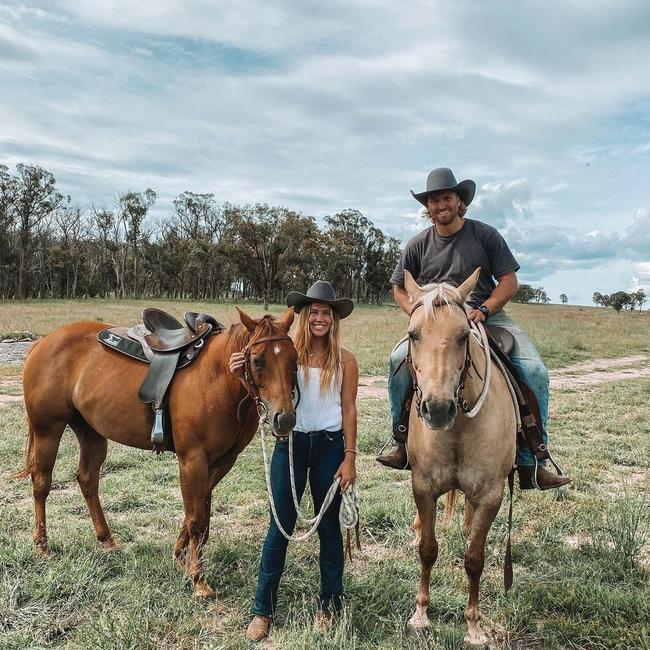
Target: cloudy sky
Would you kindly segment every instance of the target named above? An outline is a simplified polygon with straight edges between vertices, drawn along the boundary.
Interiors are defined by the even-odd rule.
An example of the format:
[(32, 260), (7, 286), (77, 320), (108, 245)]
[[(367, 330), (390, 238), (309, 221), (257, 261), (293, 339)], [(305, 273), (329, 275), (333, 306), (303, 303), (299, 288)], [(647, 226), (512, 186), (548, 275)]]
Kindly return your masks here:
[(118, 193), (150, 187), (158, 193), (157, 214), (168, 215), (174, 196), (185, 190), (214, 193), (217, 201), (277, 203), (319, 218), (346, 208), (357, 208), (383, 230), (405, 241), (426, 226), (408, 190), (422, 190), (430, 168), (452, 166), (459, 180), (473, 177), (479, 189), (468, 216), (493, 224), (503, 232), (521, 264), (520, 280), (544, 287), (555, 302), (564, 291), (572, 303), (590, 304), (592, 293), (644, 287), (650, 296), (650, 4), (645, 0), (443, 1), (335, 0), (137, 0), (51, 0), (47, 2), (1, 2), (0, 7), (0, 164), (35, 163), (55, 173), (60, 189), (78, 205), (113, 204)]

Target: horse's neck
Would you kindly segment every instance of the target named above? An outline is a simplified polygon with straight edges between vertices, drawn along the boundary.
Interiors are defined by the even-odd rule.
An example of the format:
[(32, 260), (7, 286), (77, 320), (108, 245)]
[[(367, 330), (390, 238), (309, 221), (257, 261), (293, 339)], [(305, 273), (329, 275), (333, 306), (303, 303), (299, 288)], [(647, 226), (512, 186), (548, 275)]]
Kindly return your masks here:
[[(473, 334), (470, 334), (469, 345), (469, 351), (471, 360), (470, 367), (465, 382), (464, 396), (468, 402), (474, 403), (479, 396), (483, 388), (485, 376), (486, 358), (486, 352), (482, 347)], [(494, 364), (492, 370), (494, 372)]]

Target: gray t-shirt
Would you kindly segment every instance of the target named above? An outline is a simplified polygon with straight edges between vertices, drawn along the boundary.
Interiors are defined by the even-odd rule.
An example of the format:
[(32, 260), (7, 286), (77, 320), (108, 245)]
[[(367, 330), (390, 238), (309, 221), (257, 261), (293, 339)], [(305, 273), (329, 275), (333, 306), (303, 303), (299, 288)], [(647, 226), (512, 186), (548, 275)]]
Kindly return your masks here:
[(468, 301), (472, 307), (478, 307), (489, 297), (496, 286), (495, 278), (511, 272), (517, 271), (520, 267), (502, 236), (496, 228), (482, 222), (466, 218), (462, 228), (451, 236), (445, 237), (438, 235), (434, 226), (418, 234), (407, 243), (390, 281), (400, 287), (404, 287), (404, 269), (408, 270), (419, 284), (449, 282), (457, 287), (470, 276), (478, 266), (482, 268), (475, 290)]

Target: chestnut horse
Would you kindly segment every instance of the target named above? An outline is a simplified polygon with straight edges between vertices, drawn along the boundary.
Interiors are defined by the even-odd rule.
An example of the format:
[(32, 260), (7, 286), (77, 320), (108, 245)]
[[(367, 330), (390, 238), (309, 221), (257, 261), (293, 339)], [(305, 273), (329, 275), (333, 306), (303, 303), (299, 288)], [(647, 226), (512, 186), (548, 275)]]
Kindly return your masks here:
[[(297, 358), (292, 341), (286, 336), (295, 316), (291, 307), (279, 321), (268, 315), (256, 321), (238, 309), (241, 322), (231, 326), (229, 330), (206, 340), (204, 349), (191, 366), (178, 372), (170, 387), (169, 402), (184, 508), (184, 521), (175, 544), (175, 556), (181, 568), (189, 545), (188, 571), (194, 583), (196, 596), (209, 597), (215, 594), (203, 577), (201, 550), (208, 538), (212, 490), (232, 467), (237, 457), (255, 435), (259, 417), (255, 402), (239, 378), (228, 370), (230, 354), (245, 347), (250, 353), (250, 376), (276, 433), (287, 435), (296, 423), (292, 394)], [(109, 550), (117, 547), (104, 516), (98, 494), (99, 473), (107, 453), (107, 440), (142, 449), (151, 449), (150, 434), (153, 421), (152, 409), (138, 400), (138, 390), (147, 371), (147, 365), (111, 350), (97, 341), (97, 335), (107, 324), (82, 321), (63, 326), (37, 342), (28, 355), (23, 371), (24, 397), (29, 427), (25, 452), (25, 468), (15, 477), (32, 477), (35, 512), (34, 542), (41, 553), (48, 553), (45, 507), (59, 444), (67, 424), (75, 433), (81, 446), (77, 478), (88, 507), (98, 540)]]
[(407, 624), (410, 631), (418, 631), (431, 625), (427, 615), (431, 569), (437, 557), (438, 546), (435, 534), (436, 502), (445, 493), (455, 501), (455, 489), (465, 493), (464, 531), (468, 541), (465, 556), (465, 567), (469, 582), (469, 598), (465, 613), (465, 620), (468, 628), (465, 643), (482, 646), (487, 640), (479, 625), (480, 616), (478, 603), (479, 585), (484, 563), (486, 537), (502, 501), (506, 479), (514, 463), (516, 444), (516, 417), (512, 399), (504, 377), (500, 372), (491, 372), (485, 400), (471, 418), (466, 413), (466, 404), (459, 413), (458, 402), (476, 405), (483, 391), (485, 352), (470, 332), (470, 325), (463, 304), (475, 287), (480, 268), (458, 288), (445, 284), (417, 285), (409, 273), (405, 271), (405, 286), (413, 305), (408, 331), (410, 354), (407, 359), (417, 389), (410, 414), (408, 444), (409, 459), (412, 469), (412, 487), (418, 513), (414, 527), (420, 534), (419, 547), (421, 573), (415, 612)]

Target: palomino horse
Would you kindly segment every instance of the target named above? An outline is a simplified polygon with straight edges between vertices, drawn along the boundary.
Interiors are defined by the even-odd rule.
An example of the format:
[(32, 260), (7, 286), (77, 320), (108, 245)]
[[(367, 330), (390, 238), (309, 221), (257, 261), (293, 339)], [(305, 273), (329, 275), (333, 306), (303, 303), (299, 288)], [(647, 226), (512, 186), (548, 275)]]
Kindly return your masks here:
[[(256, 321), (238, 309), (241, 321), (223, 333), (206, 340), (205, 349), (189, 368), (178, 372), (170, 388), (169, 402), (184, 508), (184, 521), (175, 544), (175, 555), (181, 567), (189, 545), (188, 568), (198, 597), (214, 596), (213, 589), (204, 581), (200, 550), (208, 538), (212, 490), (231, 468), (240, 452), (249, 444), (258, 426), (257, 402), (250, 398), (240, 379), (229, 371), (228, 364), (231, 354), (246, 347), (250, 357), (249, 371), (255, 395), (266, 408), (269, 420), (278, 434), (287, 435), (296, 423), (292, 392), (297, 360), (296, 350), (287, 335), (294, 318), (292, 307), (279, 321), (268, 315)], [(153, 421), (152, 409), (138, 400), (138, 391), (147, 370), (146, 365), (111, 350), (97, 341), (97, 334), (106, 324), (83, 321), (63, 326), (35, 344), (28, 356), (23, 371), (24, 397), (29, 427), (25, 453), (25, 468), (16, 477), (31, 475), (35, 505), (34, 541), (40, 553), (48, 553), (45, 507), (58, 448), (66, 425), (70, 426), (78, 438), (80, 450), (77, 478), (91, 515), (98, 540), (108, 549), (117, 548), (104, 516), (98, 494), (99, 473), (107, 453), (107, 439), (136, 448), (151, 449), (150, 434)]]
[(465, 495), (464, 531), (468, 541), (465, 557), (465, 567), (469, 581), (469, 600), (464, 614), (468, 629), (464, 642), (474, 645), (484, 644), (486, 640), (479, 623), (480, 617), (478, 602), (479, 584), (484, 565), (486, 536), (502, 502), (505, 480), (513, 466), (516, 446), (516, 416), (508, 387), (501, 373), (492, 373), (486, 398), (475, 417), (467, 417), (465, 407), (459, 411), (459, 403), (475, 404), (482, 393), (485, 362), (485, 352), (470, 333), (470, 325), (463, 304), (476, 285), (480, 268), (459, 287), (441, 283), (419, 287), (409, 273), (405, 271), (405, 286), (413, 305), (408, 331), (410, 351), (408, 358), (416, 390), (410, 415), (408, 445), (409, 457), (412, 470), (412, 487), (418, 513), (415, 528), (420, 528), (419, 552), (421, 563), (421, 576), (416, 601), (416, 609), (408, 624), (409, 630), (418, 631), (431, 625), (427, 615), (431, 569), (437, 557), (438, 545), (435, 534), (436, 503), (441, 494), (460, 489)]

